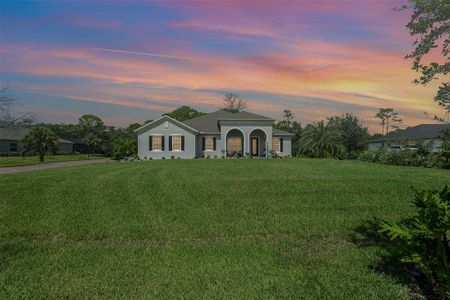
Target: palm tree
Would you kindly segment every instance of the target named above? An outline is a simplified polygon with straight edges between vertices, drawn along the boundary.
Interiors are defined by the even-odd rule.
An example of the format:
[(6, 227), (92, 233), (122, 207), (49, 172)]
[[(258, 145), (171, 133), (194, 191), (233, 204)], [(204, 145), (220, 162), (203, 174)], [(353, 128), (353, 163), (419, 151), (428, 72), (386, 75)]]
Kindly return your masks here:
[(55, 150), (57, 145), (57, 138), (53, 132), (49, 128), (40, 126), (31, 129), (29, 133), (25, 136), (22, 142), (25, 152), (33, 151), (38, 153), (42, 163), (44, 160), (45, 153), (50, 150)]
[(342, 135), (340, 131), (329, 124), (325, 125), (323, 120), (319, 122), (315, 122), (312, 124), (307, 125), (303, 132), (300, 142), (301, 145), (300, 150), (301, 153), (310, 153), (316, 157), (323, 158), (328, 154), (334, 156), (342, 152), (344, 148), (341, 141)]

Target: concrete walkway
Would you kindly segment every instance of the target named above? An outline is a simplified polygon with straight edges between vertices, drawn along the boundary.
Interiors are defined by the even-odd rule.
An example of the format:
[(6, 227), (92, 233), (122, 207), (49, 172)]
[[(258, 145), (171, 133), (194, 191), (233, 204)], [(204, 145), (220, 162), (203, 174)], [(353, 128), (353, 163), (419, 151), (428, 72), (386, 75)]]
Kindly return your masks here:
[(94, 159), (92, 160), (88, 160), (68, 161), (60, 162), (46, 163), (34, 165), (23, 166), (1, 167), (0, 170), (0, 175), (14, 173), (29, 172), (29, 171), (45, 169), (56, 168), (62, 167), (73, 166), (93, 164), (106, 163), (110, 161), (110, 159)]

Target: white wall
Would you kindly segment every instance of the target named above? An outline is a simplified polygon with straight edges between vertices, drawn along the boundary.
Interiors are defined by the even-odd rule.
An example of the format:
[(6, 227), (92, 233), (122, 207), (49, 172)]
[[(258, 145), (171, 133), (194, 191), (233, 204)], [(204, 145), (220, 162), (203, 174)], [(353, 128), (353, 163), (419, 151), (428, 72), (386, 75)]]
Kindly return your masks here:
[(273, 133), (272, 122), (268, 122), (254, 123), (250, 124), (246, 122), (235, 122), (231, 123), (221, 122), (221, 140), (225, 142), (222, 143), (222, 149), (226, 149), (226, 139), (227, 133), (233, 129), (236, 129), (242, 132), (244, 137), (244, 156), (246, 153), (250, 153), (250, 134), (254, 129), (259, 129), (266, 133), (267, 137), (268, 147), (267, 152), (270, 153), (272, 148), (272, 135)]
[[(192, 133), (178, 126), (178, 125), (171, 121), (162, 120), (162, 122), (154, 127), (138, 135), (138, 155), (140, 159), (160, 159), (163, 157), (170, 160), (172, 155), (176, 158), (195, 158), (196, 150), (196, 136)], [(185, 144), (184, 151), (169, 151), (169, 135), (176, 135), (179, 134), (185, 136)], [(164, 151), (149, 151), (149, 135), (163, 135), (165, 144)]]

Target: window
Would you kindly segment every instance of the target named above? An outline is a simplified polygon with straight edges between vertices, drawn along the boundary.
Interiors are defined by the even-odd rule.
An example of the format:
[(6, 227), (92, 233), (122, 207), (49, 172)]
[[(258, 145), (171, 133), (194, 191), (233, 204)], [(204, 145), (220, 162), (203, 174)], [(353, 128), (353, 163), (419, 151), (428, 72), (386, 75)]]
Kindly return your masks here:
[(172, 151), (180, 151), (182, 150), (181, 143), (181, 136), (173, 136), (171, 137), (172, 143)]
[(272, 143), (272, 150), (276, 152), (280, 152), (280, 139), (278, 138), (273, 138)]
[(205, 150), (208, 151), (213, 151), (214, 149), (214, 138), (212, 137), (205, 137)]
[(152, 147), (153, 151), (161, 151), (162, 149), (162, 136), (152, 136)]
[(18, 144), (16, 143), (10, 143), (10, 152), (17, 152), (18, 150)]
[(238, 152), (242, 151), (242, 141), (241, 137), (229, 137), (227, 143), (227, 151), (230, 152)]

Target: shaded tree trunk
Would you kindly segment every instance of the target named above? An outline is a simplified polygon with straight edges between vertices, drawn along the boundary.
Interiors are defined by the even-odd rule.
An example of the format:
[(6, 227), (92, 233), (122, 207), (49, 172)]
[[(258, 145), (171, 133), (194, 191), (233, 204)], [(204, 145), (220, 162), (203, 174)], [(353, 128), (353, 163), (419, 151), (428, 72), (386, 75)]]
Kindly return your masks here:
[(44, 158), (45, 152), (44, 151), (40, 151), (39, 156), (40, 162), (44, 162)]

